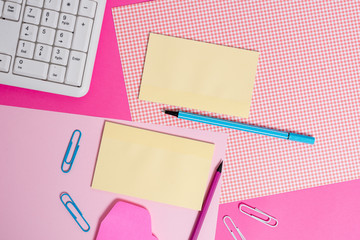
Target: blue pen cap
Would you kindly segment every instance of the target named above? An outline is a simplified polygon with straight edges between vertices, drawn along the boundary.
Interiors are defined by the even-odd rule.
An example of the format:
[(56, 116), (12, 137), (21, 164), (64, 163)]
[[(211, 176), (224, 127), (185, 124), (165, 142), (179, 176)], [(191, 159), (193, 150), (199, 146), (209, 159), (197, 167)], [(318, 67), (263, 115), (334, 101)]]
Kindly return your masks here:
[(315, 138), (313, 137), (297, 134), (293, 133), (289, 133), (289, 138), (287, 139), (294, 141), (310, 144), (314, 144), (315, 140)]

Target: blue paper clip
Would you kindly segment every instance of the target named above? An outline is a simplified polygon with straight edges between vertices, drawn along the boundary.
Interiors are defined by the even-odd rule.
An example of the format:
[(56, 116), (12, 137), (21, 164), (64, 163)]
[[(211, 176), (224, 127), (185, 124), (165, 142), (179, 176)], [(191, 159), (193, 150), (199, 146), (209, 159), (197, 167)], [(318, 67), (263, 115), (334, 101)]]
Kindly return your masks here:
[[(74, 130), (71, 137), (65, 154), (62, 164), (61, 168), (62, 172), (67, 173), (71, 170), (72, 166), (79, 148), (79, 144), (81, 137), (81, 131), (79, 130)], [(80, 133), (73, 153), (70, 161), (66, 161), (68, 160), (69, 151), (70, 152), (74, 137), (76, 132)], [(69, 166), (67, 170), (64, 169), (65, 164), (66, 165)]]
[[(61, 201), (68, 211), (79, 226), (84, 232), (88, 232), (90, 230), (90, 226), (83, 216), (81, 212), (68, 193), (63, 193), (60, 195), (60, 199)], [(76, 216), (71, 210), (68, 205), (70, 205), (69, 204), (73, 206), (82, 219), (85, 224), (87, 225), (87, 229), (83, 228), (83, 227), (79, 222)], [(63, 200), (63, 198), (64, 196), (66, 196), (70, 199), (66, 201)]]

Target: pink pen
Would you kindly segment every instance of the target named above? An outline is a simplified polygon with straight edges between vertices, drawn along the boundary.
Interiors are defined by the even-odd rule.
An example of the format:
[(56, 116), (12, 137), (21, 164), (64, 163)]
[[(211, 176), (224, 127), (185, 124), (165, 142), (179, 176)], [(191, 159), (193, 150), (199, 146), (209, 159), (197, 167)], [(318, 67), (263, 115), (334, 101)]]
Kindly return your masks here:
[(207, 212), (208, 210), (215, 191), (219, 180), (221, 176), (222, 166), (223, 162), (222, 160), (218, 167), (212, 181), (210, 188), (203, 204), (203, 206), (202, 210), (199, 215), (195, 224), (193, 231), (189, 240), (195, 240), (197, 239), (201, 229), (203, 223)]

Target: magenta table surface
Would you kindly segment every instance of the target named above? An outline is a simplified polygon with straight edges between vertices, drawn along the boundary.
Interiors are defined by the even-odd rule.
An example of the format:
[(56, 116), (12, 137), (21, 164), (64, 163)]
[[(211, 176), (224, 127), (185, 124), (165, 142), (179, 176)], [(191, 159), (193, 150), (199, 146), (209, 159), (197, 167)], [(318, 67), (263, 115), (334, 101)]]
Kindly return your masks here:
[(231, 217), (246, 239), (247, 240), (331, 240), (339, 239), (345, 240), (356, 240), (360, 239), (360, 229), (359, 225), (360, 207), (360, 180), (351, 181), (302, 190), (275, 195), (257, 198), (243, 201), (247, 205), (257, 208), (278, 219), (278, 226), (273, 228), (266, 225), (244, 214), (239, 212), (238, 207), (241, 202), (234, 202), (220, 205), (219, 210), (218, 223), (216, 236), (216, 240), (233, 240), (232, 236), (226, 228), (223, 222), (223, 218), (226, 214)]

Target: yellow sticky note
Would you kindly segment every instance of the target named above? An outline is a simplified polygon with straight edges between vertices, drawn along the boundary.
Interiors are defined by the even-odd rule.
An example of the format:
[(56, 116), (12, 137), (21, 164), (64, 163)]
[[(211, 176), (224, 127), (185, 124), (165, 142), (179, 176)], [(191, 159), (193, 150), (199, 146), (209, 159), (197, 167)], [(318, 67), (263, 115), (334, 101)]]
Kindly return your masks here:
[(201, 209), (206, 190), (209, 173), (214, 151), (214, 144), (138, 128), (109, 122), (106, 122), (104, 129), (94, 175), (92, 185), (93, 188), (173, 205), (197, 210)]
[(139, 99), (172, 105), (196, 109), (223, 114), (238, 116), (247, 118), (249, 114), (252, 94), (256, 71), (259, 53), (255, 51), (246, 50), (207, 43), (152, 33), (150, 33), (142, 78)]

